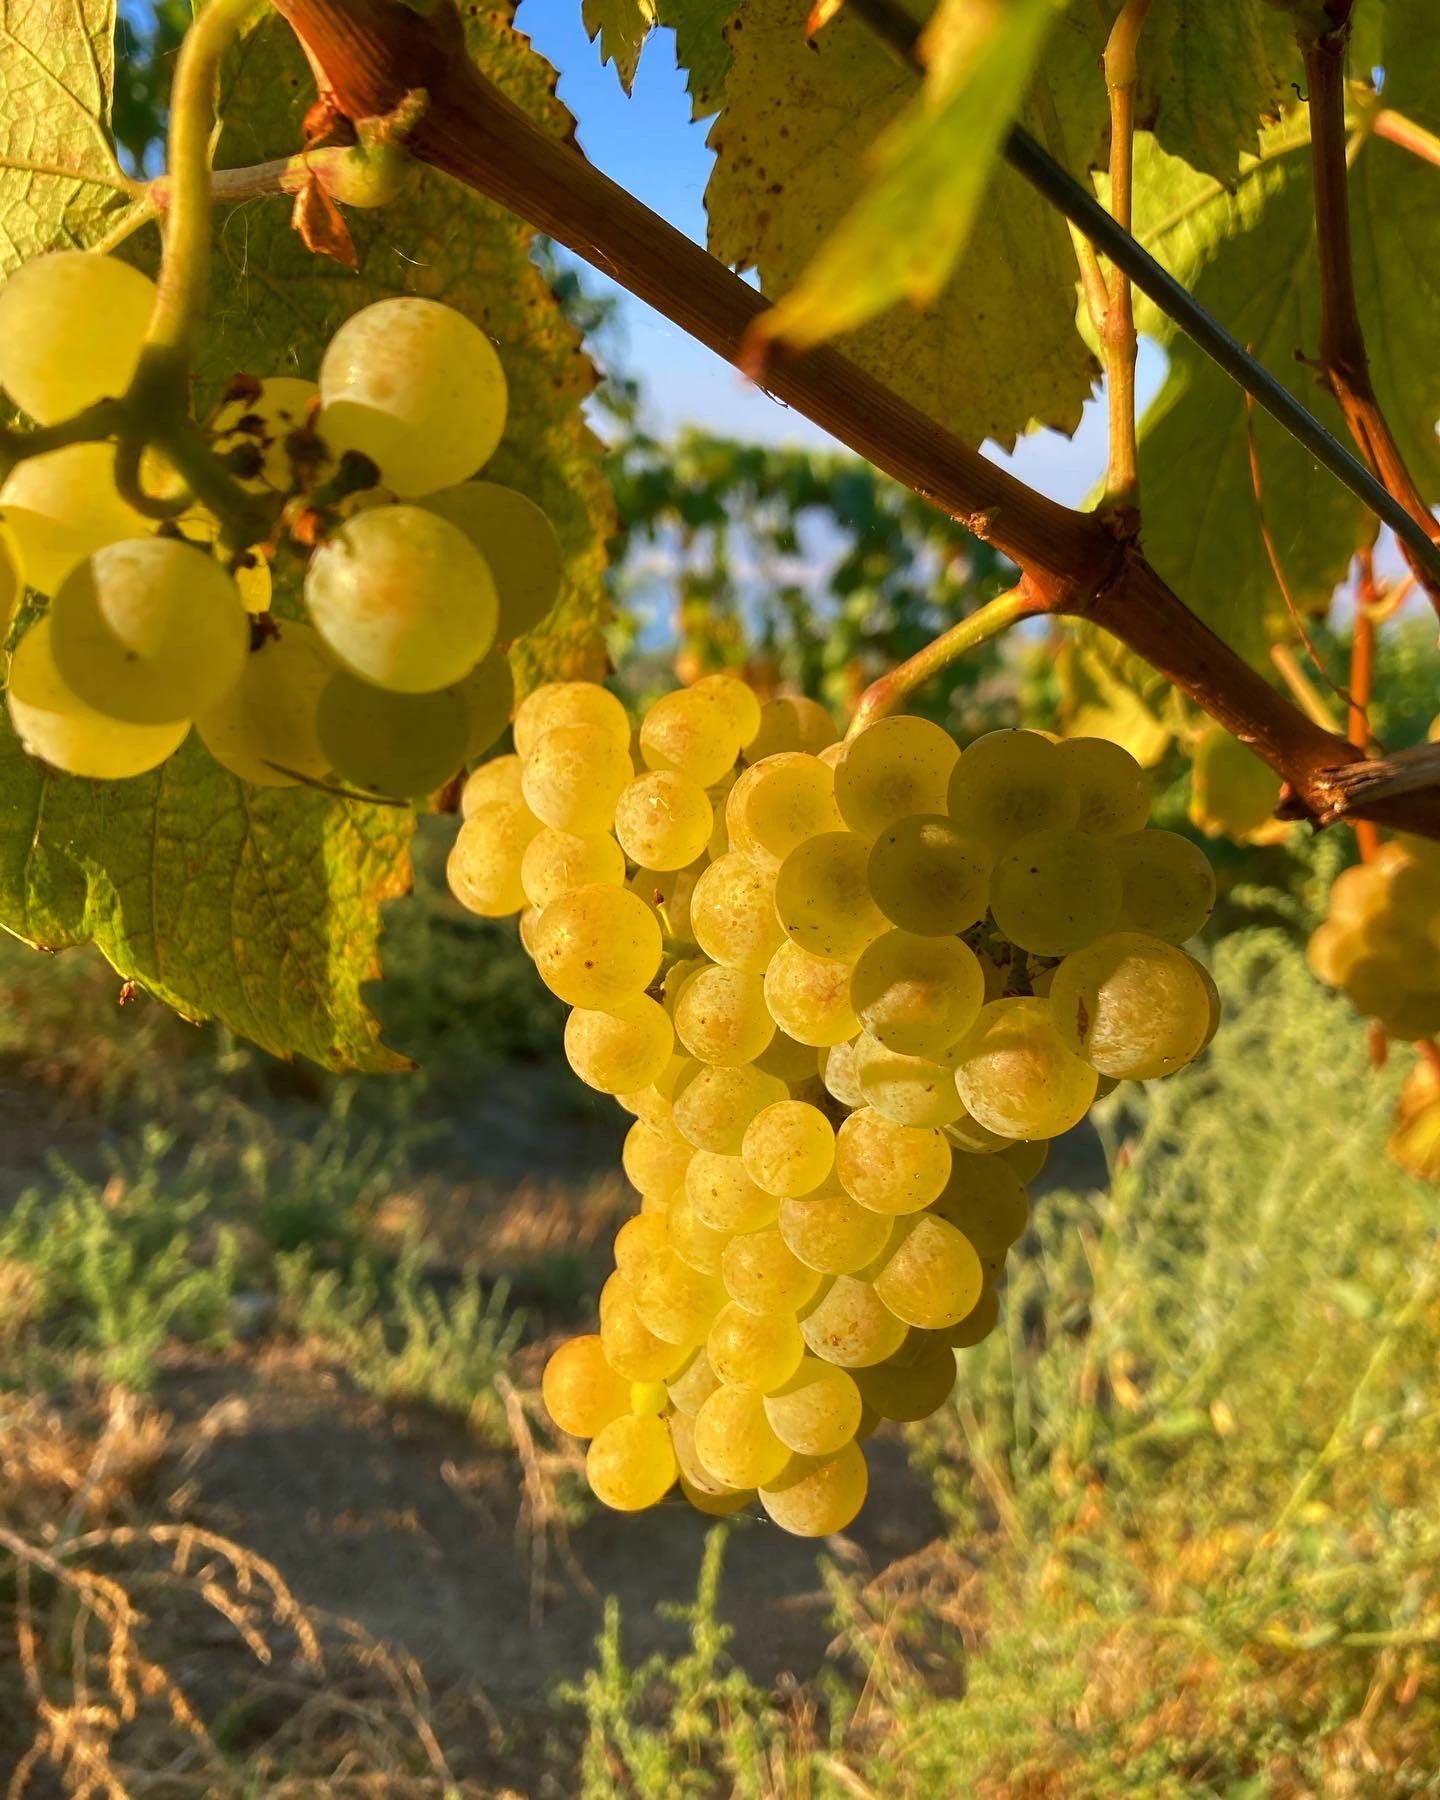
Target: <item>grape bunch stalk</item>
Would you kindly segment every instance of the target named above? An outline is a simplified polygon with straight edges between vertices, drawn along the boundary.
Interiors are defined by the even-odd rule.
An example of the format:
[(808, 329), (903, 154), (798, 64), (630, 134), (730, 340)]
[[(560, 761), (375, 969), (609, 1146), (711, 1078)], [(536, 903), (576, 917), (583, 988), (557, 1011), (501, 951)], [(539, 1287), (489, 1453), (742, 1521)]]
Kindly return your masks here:
[(868, 1486), (863, 1441), (881, 1419), (918, 1420), (942, 1405), (957, 1379), (957, 1352), (982, 1340), (998, 1319), (1006, 1255), (1028, 1224), (1027, 1184), (1045, 1163), (1048, 1140), (1076, 1124), (1117, 1081), (1163, 1077), (1197, 1057), (1218, 1025), (1218, 998), (1208, 972), (1181, 947), (1206, 921), (1215, 893), (1209, 861), (1187, 838), (1148, 828), (1148, 779), (1129, 753), (1107, 741), (1006, 729), (961, 748), (934, 722), (884, 716), (840, 743), (827, 712), (810, 700), (760, 701), (738, 678), (713, 674), (654, 703), (635, 733), (621, 700), (597, 684), (552, 682), (528, 695), (514, 718), (515, 752), (484, 763), (468, 778), (448, 874), (455, 896), (485, 917), (512, 915), (542, 981), (570, 1007), (564, 1043), (573, 1070), (632, 1114), (623, 1165), (642, 1202), (617, 1233), (597, 1329), (558, 1348), (545, 1370), (543, 1396), (556, 1426), (590, 1442), (585, 1467), (595, 1495), (622, 1511), (655, 1505), (675, 1486), (700, 1510), (724, 1515), (758, 1500), (775, 1523), (802, 1536), (836, 1532), (857, 1516)]
[[(562, 587), (562, 548), (544, 512), (520, 491), (475, 477), (499, 444), (507, 421), (507, 380), (494, 346), (471, 319), (432, 299), (400, 295), (361, 308), (330, 339), (314, 382), (294, 376), (238, 379), (202, 428), (212, 462), (252, 498), (265, 538), (238, 543), (153, 446), (127, 482), (118, 439), (87, 437), (22, 456), (0, 486), (0, 593), (8, 625), (26, 588), (44, 600), (11, 656), (6, 695), (14, 729), (28, 753), (69, 774), (115, 781), (149, 772), (170, 758), (192, 730), (221, 766), (257, 787), (312, 785), (401, 800), (429, 795), (497, 741), (514, 707), (508, 647), (547, 617)], [(44, 433), (130, 392), (145, 350), (157, 289), (144, 274), (106, 255), (65, 250), (28, 262), (0, 288), (0, 386)], [(304, 619), (271, 612), (271, 563), (280, 557), (303, 557)]]

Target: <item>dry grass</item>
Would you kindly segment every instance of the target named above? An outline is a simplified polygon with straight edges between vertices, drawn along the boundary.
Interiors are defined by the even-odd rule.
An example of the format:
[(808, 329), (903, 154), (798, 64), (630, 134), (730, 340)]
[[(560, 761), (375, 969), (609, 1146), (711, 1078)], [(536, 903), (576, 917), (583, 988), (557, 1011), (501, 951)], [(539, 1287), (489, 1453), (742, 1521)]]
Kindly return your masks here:
[(156, 1519), (146, 1502), (167, 1470), (168, 1419), (118, 1392), (104, 1404), (66, 1418), (36, 1400), (16, 1401), (0, 1417), (0, 1766), (8, 1777), (3, 1800), (60, 1792), (84, 1800), (236, 1800), (262, 1791), (271, 1800), (303, 1795), (413, 1797), (479, 1795), (482, 1789), (457, 1775), (446, 1754), (424, 1679), (414, 1661), (348, 1621), (306, 1607), (267, 1558), (193, 1522)]

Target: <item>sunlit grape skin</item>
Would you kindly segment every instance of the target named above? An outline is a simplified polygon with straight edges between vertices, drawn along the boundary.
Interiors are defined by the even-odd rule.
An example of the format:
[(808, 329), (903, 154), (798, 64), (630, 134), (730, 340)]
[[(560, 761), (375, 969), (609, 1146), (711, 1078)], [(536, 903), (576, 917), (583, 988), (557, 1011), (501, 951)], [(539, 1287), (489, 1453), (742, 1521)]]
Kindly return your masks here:
[(62, 250), (28, 261), (0, 286), (0, 388), (39, 425), (54, 424), (103, 399), (123, 396), (133, 377), (157, 293), (149, 277), (117, 258), (84, 251)]

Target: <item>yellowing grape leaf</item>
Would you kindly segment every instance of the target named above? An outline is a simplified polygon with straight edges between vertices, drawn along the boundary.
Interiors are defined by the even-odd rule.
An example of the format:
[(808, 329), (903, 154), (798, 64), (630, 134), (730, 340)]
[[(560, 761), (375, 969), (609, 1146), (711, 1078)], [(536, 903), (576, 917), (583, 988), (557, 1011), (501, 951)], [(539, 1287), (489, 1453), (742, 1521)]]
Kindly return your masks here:
[(1071, 624), (1060, 649), (1057, 667), (1061, 698), (1060, 715), (1065, 735), (1104, 737), (1125, 747), (1146, 768), (1155, 766), (1167, 750), (1178, 723), (1176, 693), (1154, 670), (1096, 627)]
[[(215, 1016), (276, 1054), (303, 1053), (332, 1068), (386, 1069), (403, 1062), (381, 1044), (360, 990), (379, 973), (380, 904), (408, 888), (410, 813), (301, 789), (255, 791), (221, 771), (193, 738), (163, 770), (131, 782), (95, 783), (53, 774), (24, 756), (6, 722), (0, 719), (0, 924), (32, 942), (58, 948), (92, 939), (115, 966), (190, 1017)], [(528, 257), (530, 234), (512, 216), (426, 174), (408, 195), (381, 214), (347, 214), (361, 253), (359, 276), (307, 254), (290, 231), (284, 198), (216, 215), (216, 270), (197, 380), (202, 407), (235, 371), (314, 374), (326, 338), (345, 315), (384, 292), (434, 293), (478, 318), (498, 341), (511, 389), (510, 426), (487, 472), (530, 493), (554, 519), (566, 549), (566, 589), (555, 617), (517, 647), (513, 659), (522, 684), (551, 669), (592, 674), (603, 664), (603, 543), (611, 518), (596, 445), (579, 408), (594, 379), (575, 333)], [(291, 34), (275, 20), (252, 33), (226, 68), (222, 165), (292, 153), (313, 85)], [(113, 190), (100, 180), (38, 175), (31, 164), (0, 166), (0, 218), (7, 220), (6, 254), (16, 260), (62, 242), (89, 242), (113, 225)], [(98, 71), (88, 143), (99, 143), (108, 90), (110, 9), (91, 5), (83, 22), (94, 35), (86, 47), (80, 11), (0, 3), (0, 18), (46, 19), (45, 67), (65, 70), (73, 94), (85, 69)], [(472, 48), (515, 98), (565, 131), (569, 120), (553, 99), (553, 73), (494, 12), (470, 22)], [(0, 119), (12, 120), (21, 90), (50, 93), (35, 72), (36, 44), (0, 29)], [(277, 569), (277, 607), (295, 609), (299, 568), (288, 558)], [(125, 245), (140, 263), (154, 266), (153, 232)]]
[(602, 59), (613, 62), (618, 76), (627, 93), (632, 85), (644, 41), (655, 22), (655, 0), (584, 0), (582, 15), (584, 26), (591, 38), (599, 37)]
[(70, 0), (63, 6), (0, 0), (0, 278), (43, 249), (96, 242), (113, 214), (128, 205), (130, 185), (117, 164), (106, 129), (113, 78), (114, 0)]
[[(763, 291), (773, 296), (792, 289), (854, 199), (856, 175), (872, 145), (911, 105), (917, 80), (847, 8), (810, 45), (804, 36), (809, 0), (742, 0), (727, 32), (732, 55), (724, 108), (709, 136), (719, 158), (707, 190), (711, 250), (728, 264), (758, 270)], [(1075, 259), (1063, 224), (1019, 177), (998, 166), (967, 247), (937, 304), (924, 313), (895, 306), (839, 341), (848, 355), (970, 442), (990, 437), (1008, 445), (1032, 420), (1073, 431), (1095, 373), (1095, 363), (1074, 328)]]
[[(1166, 156), (1149, 137), (1137, 143), (1135, 216), (1138, 234), (1216, 316), (1344, 442), (1349, 438), (1338, 410), (1301, 359), (1318, 349), (1319, 307), (1306, 115), (1297, 109), (1265, 133), (1260, 157), (1247, 159), (1233, 191)], [(1270, 640), (1289, 631), (1288, 617), (1265, 556), (1251, 471), (1244, 395), (1183, 339), (1172, 338), (1168, 379), (1143, 422), (1140, 442), (1144, 547), (1157, 567), (1206, 621), (1253, 662), (1263, 662)], [(1440, 287), (1440, 172), (1373, 135), (1362, 140), (1353, 163), (1354, 276), (1377, 394), (1421, 490), (1432, 502), (1440, 497), (1440, 451), (1434, 428), (1440, 413), (1440, 372), (1429, 344)], [(1257, 410), (1253, 422), (1266, 521), (1297, 605), (1322, 608), (1374, 521), (1298, 444)], [(1433, 41), (1412, 40), (1409, 53), (1440, 81), (1440, 54)], [(1143, 304), (1136, 314), (1142, 329), (1170, 339), (1169, 323)]]
[(1005, 135), (1016, 116), (1047, 35), (1056, 18), (1057, 0), (1003, 0), (1001, 5), (976, 9), (969, 0), (943, 0), (920, 43), (927, 69), (922, 84), (865, 153), (867, 179), (855, 201), (811, 259), (800, 282), (785, 292), (760, 322), (760, 335), (804, 348), (861, 325), (901, 299), (923, 308), (935, 300), (969, 241)]

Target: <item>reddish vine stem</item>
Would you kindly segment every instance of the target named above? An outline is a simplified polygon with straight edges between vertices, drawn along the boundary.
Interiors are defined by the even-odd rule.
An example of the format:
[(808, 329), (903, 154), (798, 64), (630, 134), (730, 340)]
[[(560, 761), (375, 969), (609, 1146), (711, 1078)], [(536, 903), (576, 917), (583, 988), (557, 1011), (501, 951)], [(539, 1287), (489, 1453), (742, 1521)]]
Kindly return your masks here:
[[(1349, 25), (1343, 24), (1317, 38), (1299, 40), (1306, 70), (1321, 304), (1320, 363), (1323, 381), (1340, 407), (1354, 442), (1374, 474), (1436, 542), (1440, 532), (1410, 473), (1374, 390), (1354, 284), (1351, 247), (1344, 62)], [(1440, 586), (1403, 542), (1400, 549), (1439, 612)]]
[[(1107, 300), (1100, 327), (1107, 376), (1109, 451), (1102, 508), (1119, 518), (1128, 512), (1130, 528), (1138, 526), (1139, 479), (1136, 428), (1136, 360), (1138, 348), (1130, 279), (1122, 269), (1112, 266), (1107, 286)], [(1139, 38), (1151, 0), (1126, 0), (1107, 39), (1103, 62), (1110, 112), (1110, 140), (1111, 212), (1117, 224), (1128, 233), (1133, 227), (1133, 150)]]
[[(1371, 744), (1368, 710), (1372, 694), (1376, 629), (1373, 611), (1376, 595), (1372, 550), (1367, 546), (1359, 552), (1359, 572), (1351, 652), (1347, 736), (1356, 749), (1368, 754)], [(1356, 838), (1362, 860), (1371, 861), (1378, 852), (1381, 843), (1379, 829), (1372, 820), (1355, 820)]]
[(1428, 1063), (1435, 1076), (1440, 1077), (1440, 1047), (1433, 1037), (1416, 1041), (1414, 1047), (1424, 1061)]
[[(1370, 764), (1352, 795), (1339, 779), (1360, 754), (1346, 741), (1318, 728), (1194, 615), (1134, 547), (1118, 543), (1101, 520), (1052, 502), (989, 461), (829, 346), (775, 360), (767, 387), (877, 466), (991, 542), (1019, 565), (1028, 608), (1089, 619), (1122, 641), (1271, 764), (1288, 783), (1293, 814), (1325, 824), (1355, 811), (1440, 839), (1440, 780), (1416, 782), (1413, 768), (1392, 792), (1387, 764)], [(747, 329), (768, 304), (755, 290), (590, 165), (573, 143), (553, 137), (501, 93), (469, 60), (454, 7), (438, 4), (425, 15), (389, 0), (275, 0), (321, 75), (325, 97), (352, 122), (392, 112), (408, 92), (423, 87), (429, 102), (407, 143), (412, 154), (505, 206), (629, 289), (727, 361), (737, 362)]]

